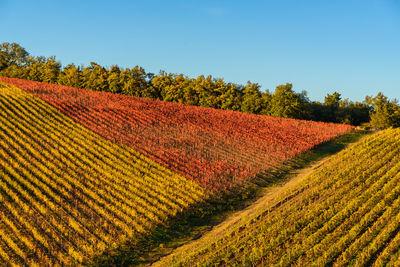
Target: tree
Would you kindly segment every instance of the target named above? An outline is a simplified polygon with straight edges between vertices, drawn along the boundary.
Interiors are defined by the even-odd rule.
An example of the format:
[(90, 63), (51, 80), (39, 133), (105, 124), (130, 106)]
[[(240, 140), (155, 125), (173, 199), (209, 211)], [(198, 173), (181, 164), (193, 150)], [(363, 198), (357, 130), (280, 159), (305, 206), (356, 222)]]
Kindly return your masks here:
[(123, 90), (121, 90), (122, 86), (120, 74), (121, 74), (121, 70), (120, 69), (117, 65), (113, 65), (108, 72), (108, 76), (107, 80), (108, 84), (108, 91), (114, 93), (119, 93)]
[(260, 113), (263, 108), (263, 99), (261, 96), (260, 89), (260, 85), (256, 83), (251, 83), (249, 80), (243, 90), (243, 98), (241, 108), (241, 112), (252, 113), (256, 114)]
[(59, 76), (58, 79), (58, 84), (74, 87), (78, 88), (82, 87), (82, 75), (81, 68), (77, 67), (73, 64), (69, 64), (61, 71)]
[(144, 69), (138, 66), (135, 66), (135, 67), (131, 69), (127, 68), (126, 69), (122, 71), (121, 76), (122, 82), (123, 80), (122, 87), (122, 92), (123, 94), (135, 96), (139, 97), (141, 96), (150, 97), (152, 96), (148, 94), (147, 90), (149, 86), (147, 80), (147, 75)]
[(175, 76), (171, 73), (169, 74), (164, 71), (160, 71), (159, 75), (157, 75), (152, 79), (151, 83), (154, 88), (157, 88), (158, 91), (160, 91), (161, 97), (162, 100), (172, 99), (170, 100), (171, 102), (173, 98), (174, 100), (173, 93), (170, 92), (174, 86), (175, 80)]
[(325, 96), (325, 100), (324, 104), (327, 106), (331, 106), (334, 107), (339, 108), (341, 98), (341, 94), (337, 92), (335, 92), (331, 94), (327, 94), (326, 98)]
[(198, 105), (199, 101), (199, 98), (197, 93), (195, 89), (193, 79), (186, 79), (186, 81), (183, 87), (183, 93), (184, 101), (183, 103), (190, 105)]
[(14, 65), (11, 65), (5, 69), (1, 70), (0, 73), (1, 76), (9, 77), (13, 78), (28, 79), (28, 70), (26, 67)]
[(163, 90), (166, 92), (164, 93), (165, 97), (164, 100), (173, 102), (184, 103), (184, 90), (185, 86), (189, 86), (187, 80), (182, 73), (179, 75), (174, 75), (173, 78), (171, 85)]
[(27, 60), (27, 79), (29, 80), (38, 81), (42, 82), (44, 77), (44, 63), (46, 62), (46, 58), (42, 56), (38, 56), (40, 57), (29, 57)]
[(371, 106), (372, 110), (370, 114), (371, 119), (370, 121), (370, 125), (375, 128), (382, 129), (390, 127), (400, 127), (400, 108), (396, 99), (390, 100), (380, 92), (375, 97), (367, 96), (364, 101)]
[(202, 75), (200, 75), (193, 81), (195, 90), (199, 98), (199, 105), (205, 107), (211, 107), (216, 108), (218, 107), (219, 97), (218, 93), (215, 90), (216, 86), (214, 81), (211, 75), (207, 76), (206, 78)]
[(157, 91), (159, 90), (161, 94), (162, 99), (166, 101), (181, 103), (192, 105), (198, 105), (199, 99), (196, 91), (194, 85), (193, 79), (188, 78), (181, 74), (178, 75), (174, 74), (168, 74), (164, 72), (160, 72), (160, 76), (155, 76), (152, 80), (152, 84)]
[(271, 104), (271, 108), (270, 115), (272, 116), (290, 118), (302, 118), (302, 114), (303, 102), (302, 98), (298, 95), (292, 90), (292, 84), (288, 83), (284, 85), (277, 86), (275, 91), (272, 97)]
[(311, 101), (313, 102), (309, 103), (310, 109), (311, 110), (310, 119), (316, 121), (325, 121), (326, 115), (326, 108), (324, 104), (318, 101)]
[(347, 99), (344, 99), (340, 101), (339, 110), (337, 116), (337, 122), (347, 124), (356, 125), (360, 125), (363, 123), (369, 122), (370, 120), (370, 115), (369, 115), (371, 108), (365, 103), (357, 102), (353, 102)]
[(264, 91), (266, 92), (261, 93), (261, 96), (263, 100), (263, 107), (261, 111), (260, 110), (260, 114), (265, 115), (269, 115), (271, 114), (272, 104), (272, 95), (270, 91), (268, 90)]
[(11, 65), (22, 66), (25, 64), (29, 54), (25, 49), (18, 44), (17, 43), (13, 43), (3, 42), (5, 43), (0, 44), (0, 71), (1, 71), (11, 66)]
[(326, 108), (325, 111), (326, 111), (324, 120), (326, 121), (333, 122), (338, 122), (341, 120), (338, 118), (338, 114), (341, 97), (341, 94), (337, 92), (335, 92), (331, 94), (328, 94), (326, 95), (324, 104)]
[(108, 77), (108, 72), (101, 66), (94, 62), (91, 62), (89, 66), (83, 69), (82, 73), (82, 77), (83, 87), (89, 89), (99, 91), (107, 91), (108, 89), (108, 83), (107, 81)]
[(230, 83), (229, 82), (226, 86), (226, 90), (220, 95), (219, 100), (221, 104), (220, 108), (226, 110), (233, 110), (237, 111), (241, 109), (242, 95), (240, 89), (239, 91), (240, 86)]
[(57, 82), (61, 67), (61, 63), (56, 61), (54, 56), (51, 57), (47, 58), (43, 64), (42, 63), (43, 67), (42, 81), (44, 82), (51, 83), (55, 83)]
[(216, 79), (210, 75), (206, 77), (201, 75), (196, 78), (190, 78), (182, 74), (169, 74), (161, 70), (159, 75), (148, 73), (140, 67), (121, 69), (115, 65), (110, 68), (105, 68), (93, 62), (86, 68), (70, 64), (63, 68), (54, 56), (47, 58), (42, 56), (36, 57), (32, 56), (17, 43), (0, 43), (0, 75), (8, 77), (25, 79), (50, 83), (56, 83), (69, 86), (150, 98), (228, 110), (236, 110), (249, 113), (301, 119), (309, 119), (318, 121), (337, 122), (358, 125), (370, 121), (371, 126), (377, 128), (396, 127), (400, 126), (400, 109), (396, 100), (390, 100), (381, 93), (374, 97), (367, 97), (364, 103), (350, 101), (346, 99), (342, 100), (338, 92), (326, 95), (324, 103), (309, 101), (306, 92), (296, 93), (292, 90), (292, 84), (278, 85), (274, 93), (261, 92), (259, 84), (249, 82), (244, 86), (226, 82), (221, 78)]
[(300, 119), (311, 120), (312, 116), (312, 107), (311, 102), (307, 95), (308, 94), (306, 90), (304, 90), (301, 92), (296, 94), (300, 103), (300, 112), (297, 118)]

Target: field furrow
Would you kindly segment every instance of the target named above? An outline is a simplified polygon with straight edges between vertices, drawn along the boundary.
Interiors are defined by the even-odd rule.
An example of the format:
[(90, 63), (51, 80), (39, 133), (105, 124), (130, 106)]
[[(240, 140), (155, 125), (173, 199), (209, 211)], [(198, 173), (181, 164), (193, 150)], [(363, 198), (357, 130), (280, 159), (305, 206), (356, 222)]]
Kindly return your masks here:
[(250, 217), (241, 219), (234, 227), (226, 226), (216, 235), (206, 236), (189, 246), (180, 249), (156, 263), (155, 266), (272, 266), (345, 266), (350, 265), (363, 266), (387, 264), (394, 267), (399, 263), (400, 235), (400, 129), (389, 129), (369, 136), (332, 157), (321, 167), (299, 182), (267, 203)]
[[(333, 138), (353, 129), (353, 126), (278, 118), (178, 104), (93, 91), (3, 77), (1, 80), (15, 85), (28, 92), (44, 100), (86, 127), (107, 139), (127, 145), (173, 171), (197, 182), (216, 192), (230, 191), (254, 180), (258, 174), (263, 174), (288, 162), (297, 155)], [(261, 175), (257, 178), (269, 179), (269, 175)]]
[(0, 225), (0, 261), (16, 266), (31, 265), (45, 265), (58, 266), (90, 263), (92, 258), (108, 249), (116, 248), (129, 240), (134, 242), (136, 238), (197, 202), (205, 200), (208, 196), (204, 188), (156, 163), (128, 147), (120, 146), (106, 140), (70, 119), (46, 103), (19, 89), (10, 85), (0, 84), (0, 206), (0, 214), (2, 218)]

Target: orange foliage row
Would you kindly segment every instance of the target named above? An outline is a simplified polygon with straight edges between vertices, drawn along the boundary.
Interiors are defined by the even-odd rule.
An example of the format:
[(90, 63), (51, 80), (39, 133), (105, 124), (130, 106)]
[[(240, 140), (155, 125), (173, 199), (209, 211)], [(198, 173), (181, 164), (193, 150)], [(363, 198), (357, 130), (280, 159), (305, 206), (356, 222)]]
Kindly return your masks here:
[(88, 90), (11, 78), (0, 77), (1, 81), (12, 84), (44, 100), (93, 131), (108, 139), (126, 144), (167, 167), (215, 191), (224, 191), (252, 178), (259, 173), (263, 172), (297, 155), (352, 129), (352, 126), (347, 125), (279, 118), (199, 107), (116, 94)]

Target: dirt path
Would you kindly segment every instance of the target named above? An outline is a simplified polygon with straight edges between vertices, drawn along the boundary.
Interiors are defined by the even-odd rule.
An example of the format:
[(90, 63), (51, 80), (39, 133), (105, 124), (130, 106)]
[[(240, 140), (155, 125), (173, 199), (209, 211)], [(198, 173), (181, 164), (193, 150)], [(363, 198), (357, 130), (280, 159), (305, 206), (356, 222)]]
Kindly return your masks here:
[(153, 266), (162, 266), (162, 262), (173, 254), (182, 252), (192, 247), (195, 248), (199, 243), (208, 244), (207, 240), (215, 240), (216, 237), (222, 235), (241, 223), (242, 221), (252, 217), (253, 216), (257, 216), (267, 203), (271, 201), (282, 192), (300, 182), (310, 174), (327, 162), (331, 157), (326, 157), (318, 161), (317, 161), (310, 166), (305, 168), (292, 171), (287, 177), (286, 182), (270, 187), (264, 189), (261, 193), (259, 199), (245, 209), (235, 212), (227, 217), (223, 222), (213, 227), (213, 229), (205, 234), (197, 240), (188, 243), (174, 250), (172, 254), (160, 259), (160, 261), (154, 263)]
[(225, 221), (220, 224), (215, 226), (210, 232), (206, 234), (216, 235), (222, 232), (226, 229), (233, 227), (242, 221), (242, 218), (248, 218), (257, 213), (261, 209), (269, 202), (281, 193), (290, 187), (295, 185), (301, 181), (310, 174), (314, 171), (322, 166), (331, 157), (328, 157), (323, 159), (316, 162), (310, 166), (306, 168), (296, 170), (291, 172), (285, 182), (278, 184), (274, 186), (263, 189), (260, 197), (254, 203), (242, 210), (234, 213), (229, 216)]

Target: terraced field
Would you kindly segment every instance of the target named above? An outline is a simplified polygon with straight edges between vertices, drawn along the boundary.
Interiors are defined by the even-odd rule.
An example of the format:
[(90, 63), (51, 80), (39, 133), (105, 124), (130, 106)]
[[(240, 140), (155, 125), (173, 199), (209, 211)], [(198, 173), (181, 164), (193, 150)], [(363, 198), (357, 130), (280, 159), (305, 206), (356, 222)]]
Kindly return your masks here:
[(239, 223), (225, 227), (218, 235), (207, 235), (191, 245), (177, 250), (176, 252), (156, 263), (155, 266), (288, 266), (292, 265), (303, 266), (342, 266), (346, 265), (363, 266), (369, 265), (378, 266), (399, 266), (400, 262), (400, 129), (389, 129), (369, 136), (332, 157), (327, 163), (297, 184), (267, 203), (252, 216), (240, 219)]
[(119, 246), (123, 242), (147, 232), (154, 226), (165, 221), (192, 204), (202, 200), (207, 197), (205, 189), (197, 184), (165, 168), (128, 147), (116, 145), (85, 128), (43, 101), (15, 87), (0, 82), (0, 265), (36, 265), (40, 266), (67, 265), (89, 263), (91, 258), (107, 249)]

